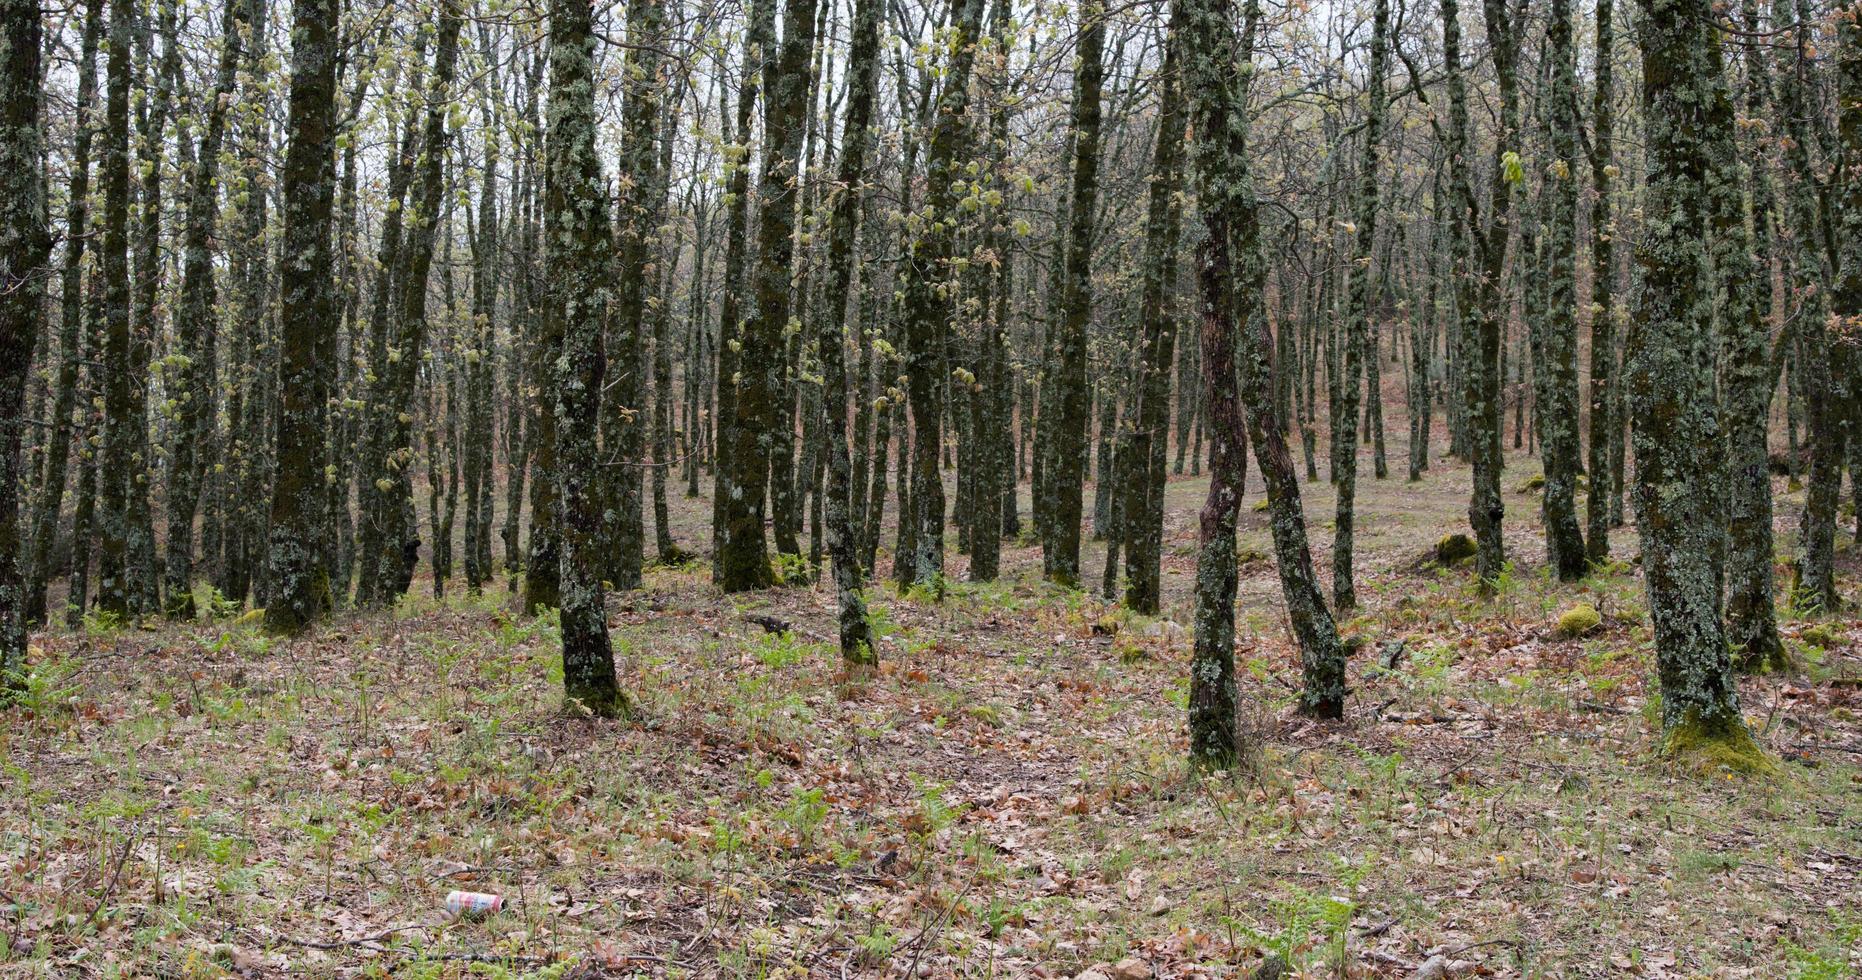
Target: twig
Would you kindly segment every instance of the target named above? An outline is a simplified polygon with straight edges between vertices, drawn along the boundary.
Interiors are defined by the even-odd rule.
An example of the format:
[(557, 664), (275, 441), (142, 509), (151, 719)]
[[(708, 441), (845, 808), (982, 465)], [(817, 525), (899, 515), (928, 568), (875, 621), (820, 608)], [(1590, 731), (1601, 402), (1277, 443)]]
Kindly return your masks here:
[(140, 827), (134, 827), (130, 838), (125, 844), (118, 856), (109, 878), (106, 882), (103, 890), (87, 918), (87, 926), (94, 926), (99, 915), (109, 900), (119, 882), (122, 870), (130, 853), (141, 838)]
[(317, 950), (332, 950), (359, 946), (376, 942), (398, 933), (412, 931), (425, 931), (428, 927), (420, 925), (409, 925), (391, 928), (377, 933), (351, 939), (324, 942), (304, 940), (289, 936), (279, 936), (283, 941), (299, 947)]

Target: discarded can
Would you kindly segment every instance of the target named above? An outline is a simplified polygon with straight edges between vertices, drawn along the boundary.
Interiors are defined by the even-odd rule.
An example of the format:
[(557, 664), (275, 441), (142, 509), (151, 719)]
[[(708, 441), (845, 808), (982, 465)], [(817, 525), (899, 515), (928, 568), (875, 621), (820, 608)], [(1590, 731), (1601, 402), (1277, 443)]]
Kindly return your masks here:
[(501, 895), (485, 893), (454, 890), (448, 893), (445, 900), (445, 907), (450, 914), (457, 916), (468, 916), (487, 915), (501, 911), (503, 899)]

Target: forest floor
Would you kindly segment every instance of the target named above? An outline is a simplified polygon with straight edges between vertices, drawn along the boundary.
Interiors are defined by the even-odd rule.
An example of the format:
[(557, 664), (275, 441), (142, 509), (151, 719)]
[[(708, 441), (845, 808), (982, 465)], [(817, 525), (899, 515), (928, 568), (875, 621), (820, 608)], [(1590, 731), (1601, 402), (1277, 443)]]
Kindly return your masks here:
[[(1676, 769), (1657, 756), (1649, 626), (1641, 584), (1629, 562), (1567, 587), (1542, 575), (1537, 497), (1517, 489), (1537, 465), (1521, 455), (1508, 469), (1509, 547), (1520, 564), (1490, 601), (1474, 597), (1467, 569), (1434, 569), (1423, 559), (1439, 536), (1464, 525), (1467, 471), (1441, 464), (1419, 484), (1362, 478), (1359, 523), (1361, 614), (1344, 625), (1367, 642), (1350, 666), (1353, 694), (1343, 723), (1311, 723), (1291, 713), (1298, 670), (1268, 560), (1246, 564), (1239, 657), (1261, 758), (1251, 772), (1197, 777), (1184, 765), (1189, 607), (1203, 479), (1173, 477), (1168, 501), (1165, 615), (1133, 617), (1089, 593), (1044, 585), (1032, 546), (1008, 548), (999, 584), (969, 584), (956, 554), (944, 598), (875, 587), (882, 673), (851, 685), (838, 673), (831, 590), (823, 586), (723, 597), (702, 564), (651, 570), (645, 590), (612, 598), (611, 619), (632, 721), (590, 721), (563, 713), (555, 623), (515, 616), (502, 584), (480, 598), (412, 596), (390, 615), (346, 616), (298, 641), (269, 640), (249, 615), (158, 629), (93, 628), (35, 636), (29, 705), (0, 717), (0, 972), (28, 976), (1092, 976), (1096, 979), (1249, 975), (1277, 955), (1300, 977), (1846, 977), (1862, 968), (1862, 621), (1782, 616), (1797, 669), (1743, 682), (1744, 707), (1782, 774), (1756, 778)], [(442, 906), (453, 888), (501, 894), (502, 912), (453, 919)], [(1304, 485), (1325, 582), (1331, 490)], [(681, 542), (703, 550), (703, 502), (674, 499)], [(1602, 613), (1589, 633), (1560, 636), (1559, 615), (1581, 601)], [(1243, 548), (1266, 553), (1265, 514), (1245, 510)], [(1803, 497), (1779, 484), (1781, 554)], [(1844, 587), (1856, 594), (1856, 552), (1844, 544)], [(1617, 554), (1634, 556), (1634, 529), (1620, 529)]]

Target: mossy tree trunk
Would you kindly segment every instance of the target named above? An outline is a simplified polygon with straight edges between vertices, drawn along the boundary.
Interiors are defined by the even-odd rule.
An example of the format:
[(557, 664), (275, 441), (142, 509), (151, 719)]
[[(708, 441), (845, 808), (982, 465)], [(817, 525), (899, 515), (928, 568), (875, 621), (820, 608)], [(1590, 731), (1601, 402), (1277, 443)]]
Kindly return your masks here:
[(224, 13), (220, 58), (190, 183), (183, 239), (182, 280), (175, 324), (176, 365), (169, 373), (175, 433), (170, 452), (164, 573), (165, 611), (169, 616), (191, 621), (196, 614), (193, 592), (194, 526), (207, 457), (203, 452), (211, 432), (216, 371), (212, 361), (216, 284), (212, 250), (218, 215), (218, 166), (230, 102), (243, 52), (244, 33), (250, 29), (249, 7), (241, 0), (232, 0)]
[(542, 337), (543, 363), (549, 366), (549, 398), (555, 436), (554, 467), (537, 475), (556, 484), (560, 510), (560, 593), (565, 697), (571, 704), (600, 717), (624, 714), (629, 707), (616, 682), (601, 576), (602, 499), (599, 491), (598, 413), (605, 375), (603, 344), (612, 291), (613, 240), (597, 142), (593, 32), (590, 0), (551, 0), (549, 11), (549, 87), (544, 208), (545, 289)]
[(326, 440), (328, 403), (333, 381), (337, 323), (331, 287), (333, 257), (330, 233), (334, 199), (333, 157), (337, 99), (336, 70), (340, 49), (336, 0), (293, 0), (292, 68), (288, 109), (288, 144), (283, 175), (283, 259), (281, 271), (282, 384), (279, 426), (277, 485), (272, 499), (268, 567), (271, 595), (266, 607), (266, 629), (279, 633), (299, 633), (328, 611), (331, 604), (327, 567), (320, 560), (319, 545), (324, 529), (323, 493), (330, 450)]
[(143, 420), (132, 417), (135, 401), (130, 369), (132, 338), (128, 222), (130, 187), (129, 109), (134, 12), (127, 0), (114, 0), (110, 5), (106, 66), (106, 105), (100, 173), (104, 198), (102, 238), (99, 262), (105, 344), (101, 353), (104, 404), (102, 453), (97, 468), (100, 539), (97, 605), (104, 611), (124, 617), (131, 612), (128, 576), (129, 523), (128, 476), (134, 469), (134, 432)]
[(1542, 178), (1546, 217), (1544, 235), (1547, 266), (1543, 271), (1544, 305), (1537, 313), (1543, 360), (1535, 362), (1536, 408), (1545, 478), (1542, 501), (1548, 563), (1562, 582), (1580, 579), (1589, 568), (1575, 501), (1576, 482), (1581, 468), (1578, 409), (1576, 287), (1578, 175), (1576, 51), (1573, 40), (1571, 0), (1552, 0), (1548, 10), (1549, 93), (1544, 111), (1550, 161)]
[(1059, 314), (1050, 343), (1054, 354), (1042, 391), (1038, 444), (1047, 446), (1039, 493), (1045, 498), (1043, 530), (1043, 564), (1047, 578), (1074, 585), (1080, 578), (1079, 557), (1087, 439), (1091, 423), (1087, 371), (1087, 336), (1093, 301), (1091, 266), (1099, 184), (1101, 111), (1105, 65), (1106, 12), (1103, 3), (1091, 0), (1081, 6), (1075, 89), (1071, 123), (1072, 167)]
[[(1195, 642), (1190, 669), (1189, 727), (1191, 762), (1206, 768), (1229, 768), (1241, 760), (1245, 751), (1237, 716), (1239, 696), (1234, 671), (1234, 604), (1237, 581), (1235, 529), (1245, 476), (1246, 422), (1236, 383), (1235, 340), (1241, 329), (1236, 320), (1260, 315), (1261, 270), (1255, 242), (1256, 204), (1247, 143), (1246, 90), (1253, 69), (1248, 42), (1236, 39), (1230, 0), (1176, 0), (1172, 16), (1175, 32), (1186, 41), (1185, 84), (1191, 95), (1196, 187), (1206, 233), (1197, 256), (1201, 359), (1212, 428), (1211, 483), (1199, 517), (1199, 548), (1196, 583)], [(1256, 4), (1251, 0), (1247, 36), (1251, 41)]]
[[(47, 622), (46, 594), (52, 575), (58, 521), (63, 505), (73, 441), (73, 414), (78, 404), (80, 368), (86, 355), (94, 358), (96, 351), (83, 352), (84, 308), (82, 259), (89, 239), (91, 148), (95, 132), (96, 58), (103, 27), (104, 0), (86, 0), (73, 115), (75, 126), (68, 187), (65, 244), (61, 270), (59, 358), (44, 471), (33, 516), (22, 617), (28, 626)], [(88, 555), (74, 538), (73, 555)], [(87, 451), (81, 441), (76, 450), (81, 460)]]
[(1750, 738), (1740, 714), (1737, 689), (1720, 616), (1722, 573), (1714, 558), (1721, 533), (1714, 487), (1699, 476), (1714, 469), (1723, 449), (1712, 386), (1714, 294), (1711, 247), (1698, 231), (1713, 221), (1714, 166), (1731, 158), (1733, 111), (1723, 80), (1719, 36), (1708, 0), (1638, 0), (1650, 170), (1646, 192), (1646, 227), (1636, 255), (1642, 274), (1627, 352), (1626, 381), (1636, 473), (1634, 490), (1662, 697), (1663, 729), (1672, 748), (1691, 748), (1700, 741), (1745, 742)]
[(27, 633), (24, 617), (19, 499), (22, 480), (21, 434), (26, 427), (25, 389), (41, 327), (41, 306), (50, 239), (46, 226), (41, 111), (42, 17), (39, 3), (28, 0), (0, 1), (0, 169), (0, 701), (23, 686)]
[(1354, 200), (1356, 226), (1352, 260), (1346, 268), (1349, 281), (1345, 319), (1345, 346), (1338, 388), (1341, 397), (1334, 403), (1336, 508), (1333, 550), (1333, 600), (1338, 609), (1349, 610), (1357, 605), (1353, 566), (1357, 469), (1358, 415), (1367, 363), (1376, 361), (1377, 347), (1369, 342), (1368, 320), (1381, 303), (1380, 281), (1372, 269), (1377, 223), (1382, 207), (1380, 176), (1381, 141), (1386, 119), (1385, 81), (1390, 17), (1388, 0), (1377, 0), (1372, 18), (1366, 101), (1366, 113)]
[[(1727, 139), (1713, 145), (1717, 154), (1709, 188), (1714, 264), (1723, 290), (1721, 375), (1726, 433), (1727, 512), (1727, 631), (1738, 662), (1748, 669), (1763, 670), (1786, 666), (1785, 650), (1777, 629), (1773, 595), (1775, 551), (1767, 435), (1775, 376), (1770, 361), (1770, 315), (1774, 304), (1769, 263), (1774, 247), (1770, 226), (1776, 203), (1768, 153), (1760, 146), (1741, 147)], [(1769, 74), (1756, 37), (1742, 40), (1747, 70), (1746, 113), (1752, 119), (1764, 118), (1764, 89), (1769, 87)], [(1759, 32), (1757, 0), (1744, 0), (1743, 14), (1747, 31)], [(1749, 180), (1752, 227), (1748, 233), (1742, 159), (1750, 161)]]
[(425, 357), (429, 276), (446, 201), (444, 176), (449, 142), (447, 127), (462, 19), (455, 0), (442, 0), (432, 73), (427, 84), (425, 116), (410, 181), (411, 193), (394, 281), (395, 293), (386, 356), (374, 366), (379, 378), (378, 394), (372, 397), (365, 449), (374, 475), (364, 497), (376, 528), (372, 552), (362, 554), (364, 582), (374, 581), (358, 602), (375, 607), (390, 606), (408, 590), (420, 542), (412, 505), (413, 425), (420, 370)]
[(1126, 605), (1139, 613), (1156, 616), (1161, 604), (1161, 564), (1172, 363), (1175, 359), (1177, 310), (1170, 300), (1182, 223), (1182, 150), (1187, 119), (1181, 72), (1183, 39), (1180, 23), (1173, 17), (1166, 37), (1164, 59), (1157, 81), (1159, 88), (1158, 126), (1153, 152), (1147, 205), (1146, 248), (1140, 304), (1141, 341), (1136, 418), (1125, 465), (1124, 522), (1128, 537)]
[(662, 93), (668, 83), (660, 69), (665, 15), (659, 0), (637, 0), (628, 7), (630, 46), (627, 51), (619, 168), (624, 177), (619, 190), (614, 306), (607, 330), (606, 353), (609, 373), (600, 407), (603, 462), (595, 483), (604, 501), (602, 557), (603, 576), (619, 591), (640, 587), (644, 557), (643, 478), (647, 428), (652, 420), (645, 398), (643, 346), (650, 333), (648, 296), (659, 243), (657, 230), (665, 191), (660, 164)]
[(728, 530), (719, 552), (718, 581), (727, 592), (766, 587), (776, 579), (769, 555), (765, 514), (772, 458), (778, 447), (777, 426), (793, 424), (781, 399), (789, 324), (803, 127), (808, 107), (809, 69), (815, 18), (815, 0), (785, 0), (782, 40), (774, 60), (767, 66), (762, 171), (758, 189), (757, 255), (751, 283), (752, 308), (742, 321), (734, 424), (723, 466), (732, 471), (726, 503)]
[[(738, 449), (742, 431), (740, 393), (746, 378), (741, 369), (747, 321), (741, 308), (749, 244), (750, 144), (754, 110), (761, 84), (775, 57), (775, 0), (750, 0), (735, 113), (735, 126), (726, 155), (727, 234), (719, 324), (713, 513), (713, 580), (727, 592), (766, 588), (772, 580), (761, 510), (767, 475), (767, 457), (758, 463), (739, 457)], [(752, 489), (741, 481), (755, 470), (757, 478), (754, 502), (750, 498)], [(750, 431), (747, 437), (753, 452), (757, 434)]]
[(1611, 449), (1620, 438), (1621, 422), (1614, 411), (1618, 378), (1616, 326), (1617, 318), (1613, 183), (1616, 170), (1613, 159), (1615, 113), (1613, 0), (1597, 0), (1595, 12), (1596, 56), (1595, 60), (1590, 157), (1593, 197), (1590, 218), (1592, 260), (1590, 330), (1588, 493), (1586, 500), (1586, 557), (1593, 563), (1609, 559), (1609, 532), (1614, 522), (1615, 455)]
[[(822, 369), (826, 463), (824, 512), (826, 552), (832, 563), (837, 600), (840, 650), (845, 663), (851, 667), (875, 665), (877, 653), (862, 594), (862, 572), (851, 505), (852, 475), (847, 439), (848, 384), (845, 363), (849, 296), (840, 292), (822, 318), (817, 338)], [(878, 80), (880, 0), (857, 0), (848, 67), (848, 95), (839, 168), (832, 194), (832, 222), (828, 247), (828, 283), (850, 283), (854, 270), (855, 244), (861, 220), (864, 182)]]
[(955, 314), (955, 276), (952, 270), (958, 214), (958, 183), (970, 140), (966, 116), (970, 97), (970, 81), (984, 15), (983, 0), (962, 0), (950, 29), (950, 60), (942, 79), (926, 161), (925, 222), (912, 231), (905, 288), (908, 393), (911, 410), (911, 460), (910, 511), (901, 510), (901, 521), (910, 520), (913, 530), (904, 584), (933, 584), (943, 573), (945, 508), (940, 455), (943, 428), (945, 347), (951, 320)]

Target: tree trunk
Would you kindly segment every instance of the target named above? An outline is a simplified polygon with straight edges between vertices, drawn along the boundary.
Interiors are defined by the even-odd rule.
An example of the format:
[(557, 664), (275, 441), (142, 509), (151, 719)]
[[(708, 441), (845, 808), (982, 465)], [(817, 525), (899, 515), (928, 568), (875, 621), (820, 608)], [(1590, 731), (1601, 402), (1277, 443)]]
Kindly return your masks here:
[(0, 59), (0, 701), (25, 687), (27, 629), (23, 614), (19, 489), (22, 484), (20, 441), (26, 423), (24, 393), (41, 325), (42, 285), (50, 244), (45, 218), (41, 101), (42, 23), (39, 4), (25, 0), (5, 0), (0, 5), (0, 29), (6, 57)]
[(558, 486), (560, 513), (560, 582), (564, 691), (568, 703), (602, 718), (625, 714), (630, 706), (616, 684), (601, 575), (601, 496), (598, 491), (597, 419), (605, 375), (603, 341), (611, 294), (612, 235), (597, 143), (594, 64), (595, 45), (589, 0), (551, 0), (549, 11), (549, 87), (544, 218), (546, 288), (542, 335), (543, 363), (550, 366), (555, 440), (554, 465), (537, 476)]
[(1073, 147), (1071, 189), (1060, 315), (1052, 342), (1055, 357), (1043, 391), (1040, 442), (1050, 446), (1041, 490), (1048, 518), (1043, 529), (1043, 564), (1048, 579), (1067, 584), (1078, 583), (1081, 521), (1086, 443), (1090, 426), (1087, 381), (1087, 335), (1092, 306), (1091, 260), (1098, 191), (1106, 10), (1098, 0), (1081, 6), (1077, 75), (1071, 125)]
[(322, 489), (330, 451), (325, 435), (333, 370), (337, 327), (330, 289), (333, 257), (330, 230), (334, 196), (333, 149), (335, 136), (336, 68), (341, 51), (335, 0), (294, 0), (292, 59), (288, 123), (289, 139), (283, 175), (282, 367), (278, 481), (272, 501), (268, 567), (271, 595), (266, 607), (266, 629), (276, 633), (299, 633), (326, 613), (332, 605), (326, 566), (318, 560), (318, 542), (323, 533)]
[(1702, 473), (1711, 472), (1723, 451), (1711, 391), (1712, 283), (1709, 247), (1698, 231), (1712, 219), (1710, 176), (1716, 158), (1731, 159), (1733, 112), (1721, 75), (1719, 38), (1707, 0), (1639, 0), (1643, 15), (1640, 28), (1650, 168), (1645, 208), (1649, 217), (1637, 255), (1642, 274), (1634, 326), (1628, 341), (1626, 379), (1636, 465), (1635, 491), (1645, 579), (1654, 628), (1666, 748), (1681, 753), (1708, 742), (1731, 744), (1757, 754), (1739, 711), (1737, 687), (1720, 618), (1721, 570), (1713, 561), (1718, 510)]

